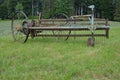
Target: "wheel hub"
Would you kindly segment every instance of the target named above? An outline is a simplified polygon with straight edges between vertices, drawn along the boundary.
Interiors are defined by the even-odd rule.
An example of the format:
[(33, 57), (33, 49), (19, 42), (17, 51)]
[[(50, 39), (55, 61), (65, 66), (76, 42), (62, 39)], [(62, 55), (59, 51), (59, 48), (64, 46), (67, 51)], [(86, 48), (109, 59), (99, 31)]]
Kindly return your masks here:
[(17, 25), (16, 28), (17, 31), (21, 31), (22, 29), (23, 28), (19, 25)]

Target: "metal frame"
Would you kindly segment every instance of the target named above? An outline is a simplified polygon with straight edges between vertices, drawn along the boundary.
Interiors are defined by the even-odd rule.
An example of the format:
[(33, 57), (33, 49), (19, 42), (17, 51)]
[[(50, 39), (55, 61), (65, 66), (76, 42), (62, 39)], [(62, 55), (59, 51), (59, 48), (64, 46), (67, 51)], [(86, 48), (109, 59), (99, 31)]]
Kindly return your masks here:
[[(64, 40), (66, 40), (70, 37), (91, 37), (88, 39), (88, 43), (89, 42), (91, 43), (88, 45), (93, 46), (94, 46), (95, 40), (94, 42), (94, 37), (97, 36), (103, 36), (107, 38), (109, 38), (109, 27), (108, 20), (106, 20), (104, 25), (106, 26), (104, 27), (96, 27), (94, 21), (96, 20), (98, 20), (94, 18), (94, 7), (96, 6), (92, 5), (88, 7), (92, 10), (92, 14), (90, 15), (75, 16), (71, 16), (71, 19), (68, 19), (68, 16), (67, 19), (42, 19), (40, 18), (41, 14), (40, 13), (39, 19), (38, 21), (39, 25), (40, 26), (36, 27), (36, 23), (33, 19), (29, 24), (27, 21), (27, 27), (22, 27), (27, 30), (26, 37), (24, 41), (24, 43), (27, 42), (29, 36), (31, 36), (33, 38), (38, 36), (51, 37), (66, 37), (66, 39)], [(77, 22), (81, 22), (84, 20), (76, 19), (74, 18), (78, 18), (76, 17), (81, 17), (85, 18), (83, 17), (90, 19), (87, 21), (90, 21), (89, 27), (73, 27), (70, 23), (71, 22), (73, 22), (75, 25)], [(43, 30), (48, 31), (68, 31), (68, 34), (37, 34), (40, 32), (45, 31)], [(89, 31), (92, 33), (90, 34), (71, 34), (71, 31), (84, 31), (82, 30)], [(61, 27), (61, 25), (58, 26), (54, 23), (61, 23), (64, 22), (69, 23), (69, 24), (70, 27)], [(94, 34), (95, 29), (96, 30), (104, 30), (105, 32), (106, 33), (98, 34)], [(13, 27), (15, 15), (12, 20), (12, 26), (11, 28), (14, 40), (15, 40)], [(49, 24), (45, 25), (45, 24), (42, 25), (42, 23), (46, 23), (46, 22), (51, 23), (49, 22), (53, 23), (51, 25)], [(24, 15), (24, 13), (20, 11), (25, 17), (26, 19), (26, 15)], [(15, 16), (18, 13), (20, 13), (18, 12), (16, 12)], [(97, 19), (99, 20), (101, 20), (101, 19)], [(23, 24), (22, 22), (21, 26)], [(66, 25), (65, 23), (64, 25)], [(87, 25), (86, 23), (85, 25)], [(23, 32), (22, 30), (21, 32)]]

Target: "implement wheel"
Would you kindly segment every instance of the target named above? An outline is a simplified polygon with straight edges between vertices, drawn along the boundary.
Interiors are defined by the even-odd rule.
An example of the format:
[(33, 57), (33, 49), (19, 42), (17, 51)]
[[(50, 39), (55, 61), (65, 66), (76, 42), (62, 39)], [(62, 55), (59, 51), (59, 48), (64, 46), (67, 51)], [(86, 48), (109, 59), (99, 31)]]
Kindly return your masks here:
[(14, 15), (12, 19), (11, 29), (12, 33), (12, 34), (14, 41), (24, 42), (25, 39), (28, 33), (28, 20), (27, 22), (28, 19), (26, 15), (23, 11), (17, 11)]
[(90, 46), (94, 47), (95, 39), (93, 37), (89, 37), (91, 38), (88, 38), (88, 46)]
[[(69, 18), (66, 14), (62, 13), (58, 13), (60, 14), (53, 15), (52, 18), (53, 19), (66, 19), (66, 21), (64, 22), (55, 23), (58, 24), (58, 27), (62, 27), (60, 28), (65, 27), (71, 27), (71, 26), (68, 20), (69, 20)], [(52, 33), (53, 31), (53, 35), (67, 35), (65, 36), (58, 36), (55, 38), (59, 39), (62, 39), (67, 40), (69, 37), (71, 33), (71, 30), (58, 30), (54, 31), (53, 29)]]

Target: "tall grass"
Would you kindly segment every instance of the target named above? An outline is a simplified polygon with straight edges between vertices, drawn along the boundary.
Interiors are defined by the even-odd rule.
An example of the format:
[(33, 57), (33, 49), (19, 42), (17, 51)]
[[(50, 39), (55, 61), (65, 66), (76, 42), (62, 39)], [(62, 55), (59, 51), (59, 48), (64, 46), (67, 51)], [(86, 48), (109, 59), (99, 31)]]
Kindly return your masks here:
[(88, 47), (87, 44), (87, 39), (89, 38), (74, 38), (70, 38), (70, 39), (66, 41), (62, 40), (57, 40), (53, 38), (37, 38), (33, 39), (29, 38), (28, 42), (24, 44), (18, 42), (14, 42), (10, 34), (9, 36), (10, 28), (10, 21), (4, 21), (0, 22), (0, 29), (2, 33), (0, 31), (0, 80), (119, 80), (120, 78), (120, 36), (119, 38), (120, 30), (120, 23), (112, 22), (111, 21), (110, 37), (109, 39), (98, 37), (95, 39), (96, 41), (95, 47)]

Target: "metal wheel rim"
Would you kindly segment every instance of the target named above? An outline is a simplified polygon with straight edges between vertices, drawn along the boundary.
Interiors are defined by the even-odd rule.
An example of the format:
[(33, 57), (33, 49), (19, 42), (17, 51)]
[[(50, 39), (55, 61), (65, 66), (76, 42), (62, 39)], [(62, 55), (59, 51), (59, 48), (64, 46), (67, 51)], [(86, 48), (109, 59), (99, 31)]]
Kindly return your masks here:
[[(27, 21), (26, 22), (28, 21), (28, 17), (26, 15), (23, 11), (17, 11), (14, 15), (12, 19), (12, 20), (11, 28), (12, 34), (14, 41), (17, 41), (22, 42), (20, 41), (24, 42), (26, 36), (22, 31), (18, 30), (17, 31), (17, 26), (22, 27), (23, 25), (23, 21)], [(17, 24), (16, 21), (17, 21), (16, 16), (19, 14), (23, 17), (25, 18), (21, 21), (21, 23), (18, 22)], [(26, 27), (26, 29), (27, 29), (27, 28)]]

